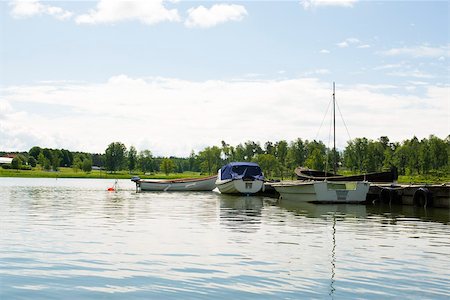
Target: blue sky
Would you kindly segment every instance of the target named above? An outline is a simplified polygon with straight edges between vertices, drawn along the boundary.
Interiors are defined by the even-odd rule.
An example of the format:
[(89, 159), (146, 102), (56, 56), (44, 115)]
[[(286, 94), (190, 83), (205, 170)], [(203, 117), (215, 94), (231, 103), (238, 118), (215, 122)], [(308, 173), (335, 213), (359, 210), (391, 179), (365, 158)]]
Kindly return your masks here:
[(375, 139), (385, 134), (395, 142), (416, 136), (422, 138), (434, 134), (442, 138), (449, 134), (450, 70), (449, 2), (445, 1), (367, 1), (345, 0), (273, 1), (34, 1), (0, 1), (0, 150), (26, 150), (35, 145), (101, 153), (111, 141), (121, 141), (140, 150), (149, 149), (157, 155), (189, 155), (191, 150), (200, 151), (204, 146), (219, 145), (222, 139), (234, 145), (249, 140), (268, 141), (321, 138), (328, 145), (329, 127), (320, 125), (331, 97), (332, 81), (337, 83), (337, 100), (350, 133), (349, 137), (343, 125), (338, 125), (338, 147), (343, 148), (349, 138), (366, 137)]

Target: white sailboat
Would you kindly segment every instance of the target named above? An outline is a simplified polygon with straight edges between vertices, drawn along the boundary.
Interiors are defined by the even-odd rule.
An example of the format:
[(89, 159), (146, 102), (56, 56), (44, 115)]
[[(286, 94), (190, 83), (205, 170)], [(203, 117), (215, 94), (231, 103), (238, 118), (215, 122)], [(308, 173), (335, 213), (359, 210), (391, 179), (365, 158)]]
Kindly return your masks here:
[[(321, 181), (314, 180), (310, 181), (294, 181), (274, 183), (272, 185), (279, 194), (281, 199), (288, 199), (303, 202), (349, 203), (357, 203), (365, 201), (371, 184), (367, 181), (328, 181), (325, 177), (325, 180)], [(334, 139), (334, 166), (333, 166), (335, 175), (336, 173), (336, 160), (335, 115), (335, 85), (333, 82), (333, 117)]]

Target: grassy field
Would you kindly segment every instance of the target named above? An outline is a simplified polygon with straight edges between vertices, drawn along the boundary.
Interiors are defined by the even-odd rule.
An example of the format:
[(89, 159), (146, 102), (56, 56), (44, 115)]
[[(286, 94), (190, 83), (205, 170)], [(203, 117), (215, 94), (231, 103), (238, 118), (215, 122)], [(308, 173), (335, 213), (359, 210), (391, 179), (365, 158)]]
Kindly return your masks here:
[(435, 184), (450, 183), (450, 175), (446, 174), (447, 175), (436, 176), (438, 175), (412, 175), (414, 176), (400, 175), (397, 182), (401, 183), (408, 184), (414, 184), (412, 183), (419, 184), (417, 183), (431, 184)]
[(195, 172), (173, 173), (168, 175), (161, 173), (144, 174), (139, 172), (130, 174), (128, 171), (124, 171), (113, 173), (102, 171), (94, 170), (88, 173), (81, 171), (75, 171), (71, 168), (62, 168), (58, 172), (50, 171), (46, 171), (35, 168), (32, 170), (18, 170), (4, 169), (0, 168), (0, 177), (16, 177), (39, 178), (95, 178), (118, 179), (129, 179), (133, 176), (138, 176), (144, 179), (170, 179), (181, 178), (200, 177), (209, 176)]
[[(131, 174), (127, 171), (123, 171), (114, 173), (109, 173), (102, 171), (94, 170), (88, 173), (81, 171), (75, 171), (71, 168), (62, 168), (58, 172), (50, 171), (44, 171), (39, 168), (35, 168), (32, 170), (13, 170), (0, 168), (0, 177), (17, 177), (40, 178), (94, 178), (117, 179), (129, 179), (133, 176), (138, 176), (143, 179), (164, 179), (187, 178), (195, 178), (209, 176), (206, 174), (201, 174), (197, 172), (172, 173), (168, 175), (161, 173), (144, 174), (140, 172), (135, 172)], [(450, 174), (440, 173), (441, 174), (418, 175), (406, 176), (408, 175), (400, 175), (397, 182), (406, 184), (415, 183), (437, 184), (446, 183), (450, 183)], [(346, 176), (350, 174), (342, 174)]]
[[(450, 183), (450, 174), (446, 174), (445, 172), (439, 171), (435, 171), (430, 174), (422, 175), (423, 174), (417, 175), (399, 175), (398, 178), (398, 183), (405, 184), (409, 184), (413, 183), (420, 184), (435, 184)], [(355, 175), (358, 174), (350, 171), (349, 171), (342, 171), (338, 174), (345, 175)]]

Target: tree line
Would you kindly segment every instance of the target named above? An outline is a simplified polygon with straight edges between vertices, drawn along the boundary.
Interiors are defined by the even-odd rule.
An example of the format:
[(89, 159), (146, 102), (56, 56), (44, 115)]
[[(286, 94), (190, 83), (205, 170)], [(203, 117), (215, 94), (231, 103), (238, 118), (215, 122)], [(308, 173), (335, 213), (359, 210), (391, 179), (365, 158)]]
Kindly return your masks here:
[(335, 152), (320, 141), (313, 141), (298, 139), (288, 142), (284, 140), (275, 142), (267, 141), (262, 146), (259, 142), (249, 141), (234, 146), (222, 141), (220, 145), (207, 147), (197, 153), (192, 151), (189, 157), (155, 157), (149, 149), (138, 152), (134, 146), (126, 147), (122, 142), (114, 142), (108, 145), (103, 154), (95, 154), (58, 149), (41, 148), (37, 146), (33, 147), (27, 152), (19, 153), (14, 160), (14, 168), (30, 168), (38, 165), (45, 170), (57, 170), (61, 167), (71, 167), (76, 171), (81, 170), (89, 173), (93, 168), (102, 168), (109, 172), (123, 171), (149, 173), (162, 172), (167, 174), (172, 173), (181, 173), (187, 171), (200, 172), (204, 174), (214, 174), (223, 165), (232, 161), (251, 161), (256, 162), (261, 166), (267, 177), (279, 177), (283, 178), (293, 176), (293, 171), (298, 165), (318, 170), (333, 171), (334, 158), (340, 170), (348, 170), (352, 172), (376, 172), (396, 167), (400, 175), (427, 174), (434, 171), (440, 171), (449, 172), (450, 140), (450, 134), (444, 140), (433, 135), (420, 140), (416, 137), (400, 142), (391, 142), (388, 137), (383, 136), (376, 140), (364, 138), (357, 138), (350, 140), (344, 150)]

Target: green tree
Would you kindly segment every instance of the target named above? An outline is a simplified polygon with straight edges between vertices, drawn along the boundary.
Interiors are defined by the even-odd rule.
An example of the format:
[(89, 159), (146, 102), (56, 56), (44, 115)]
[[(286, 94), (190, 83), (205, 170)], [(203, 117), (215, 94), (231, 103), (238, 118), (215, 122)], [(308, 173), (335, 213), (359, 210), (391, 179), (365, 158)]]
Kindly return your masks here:
[(305, 162), (307, 167), (312, 169), (319, 170), (324, 170), (325, 168), (325, 162), (324, 164), (325, 159), (324, 154), (319, 148), (314, 148), (311, 153), (311, 154), (308, 155), (308, 157)]
[(61, 149), (61, 155), (62, 153), (61, 162), (61, 166), (68, 167), (72, 165), (73, 155), (69, 150)]
[(288, 143), (284, 140), (280, 141), (275, 144), (275, 155), (278, 161), (278, 166), (280, 171), (281, 179), (283, 179), (287, 166), (286, 160), (288, 152)]
[(383, 165), (384, 159), (384, 154), (385, 148), (383, 144), (381, 143), (382, 142), (369, 140), (367, 148), (367, 170), (365, 171), (372, 172), (381, 171)]
[(351, 170), (356, 171), (362, 172), (363, 170), (367, 170), (368, 166), (367, 153), (368, 155), (368, 142), (367, 138), (357, 138), (352, 140), (348, 141), (347, 146), (344, 151), (344, 165)]
[(406, 159), (407, 167), (411, 175), (412, 174), (420, 173), (420, 164), (419, 157), (420, 147), (420, 143), (418, 139), (414, 136), (412, 140), (407, 140), (404, 142), (404, 146), (406, 150)]
[(408, 148), (403, 145), (397, 147), (394, 153), (393, 160), (395, 166), (397, 167), (399, 174), (405, 175), (406, 173), (407, 162), (408, 156), (407, 149)]
[(75, 154), (72, 165), (73, 170), (76, 172), (77, 172), (83, 168), (83, 156), (79, 154)]
[(222, 148), (221, 149), (223, 156), (224, 161), (225, 163), (229, 163), (232, 157), (233, 153), (233, 147), (228, 144), (224, 141), (221, 141)]
[(326, 154), (326, 168), (328, 168), (329, 169), (325, 171), (329, 171), (334, 172), (334, 164), (336, 164), (336, 172), (341, 164), (342, 158), (342, 154), (336, 149), (326, 149), (328, 150)]
[(51, 160), (50, 160), (52, 168), (54, 171), (58, 171), (62, 160), (62, 154), (61, 150), (56, 149), (52, 151)]
[(199, 170), (197, 160), (197, 158), (194, 151), (192, 150), (190, 155), (188, 159), (189, 166), (189, 170), (192, 171), (197, 171)]
[(320, 141), (315, 141), (315, 140), (310, 142), (306, 141), (305, 143), (307, 154), (305, 165), (309, 168), (317, 170), (325, 170), (325, 165), (327, 160), (327, 156), (326, 155), (327, 149), (325, 145)]
[(432, 134), (429, 138), (429, 143), (432, 169), (437, 170), (441, 169), (445, 169), (448, 165), (449, 161), (450, 149), (450, 143), (440, 139), (437, 137), (433, 135)]
[(163, 171), (166, 175), (166, 176), (174, 170), (175, 166), (174, 162), (170, 159), (168, 158), (164, 158), (161, 163), (160, 167), (161, 171)]
[(48, 171), (51, 169), (51, 162), (44, 154), (44, 152), (41, 152), (38, 156), (38, 162), (42, 169)]
[(107, 170), (114, 173), (119, 170), (122, 170), (125, 164), (125, 162), (126, 146), (122, 143), (118, 142), (114, 142), (110, 144), (109, 145), (105, 151), (105, 165)]
[(14, 169), (15, 169), (19, 170), (22, 164), (22, 161), (20, 157), (18, 156), (17, 156), (13, 158), (11, 163), (11, 167)]
[(215, 173), (220, 168), (222, 164), (221, 155), (221, 150), (218, 146), (215, 146), (211, 147), (206, 147), (203, 151), (199, 152), (198, 158), (200, 163), (200, 167), (202, 171), (206, 173), (211, 174)]
[(37, 160), (40, 153), (41, 153), (42, 149), (40, 147), (36, 146), (33, 147), (28, 151), (29, 155), (34, 157)]
[(238, 144), (235, 148), (234, 150), (233, 159), (231, 160), (236, 161), (245, 161), (246, 159), (245, 149), (243, 145), (242, 144)]
[(92, 155), (91, 153), (92, 162), (93, 166), (103, 167), (104, 165), (104, 154), (93, 153)]
[(264, 151), (266, 154), (270, 154), (275, 155), (276, 149), (274, 145), (271, 141), (267, 141), (264, 145)]
[(145, 174), (145, 173), (154, 171), (153, 157), (151, 151), (149, 150), (144, 150), (140, 152), (137, 159), (138, 159), (138, 162), (140, 170)]
[(288, 150), (287, 158), (289, 167), (293, 169), (299, 166), (303, 166), (305, 162), (306, 158), (306, 149), (305, 144), (302, 140), (302, 139), (298, 138), (298, 139), (290, 143)]
[(43, 151), (42, 152), (46, 159), (51, 163), (53, 159), (53, 155), (52, 150), (53, 149), (45, 148), (41, 150)]
[(137, 163), (137, 152), (134, 146), (130, 146), (130, 148), (128, 152), (127, 158), (128, 162), (128, 169), (130, 173), (134, 170), (135, 170)]
[(430, 148), (427, 139), (423, 139), (420, 143), (419, 161), (421, 168), (422, 173), (425, 174), (430, 170), (431, 166), (431, 161)]
[(51, 163), (46, 157), (43, 165), (43, 169), (46, 171), (50, 171), (51, 169)]
[(279, 168), (279, 164), (276, 158), (273, 154), (268, 154), (262, 153), (264, 154), (259, 154), (255, 156), (254, 161), (257, 162), (263, 171), (265, 175), (265, 176), (270, 177), (273, 175), (274, 171), (278, 169)]
[(252, 141), (248, 141), (244, 143), (244, 157), (243, 157), (245, 161), (251, 161), (255, 155), (264, 153), (259, 143)]
[(37, 163), (37, 161), (34, 156), (29, 156), (28, 160), (28, 164), (32, 167), (34, 167), (32, 168), (36, 167)]
[(387, 147), (384, 151), (383, 169), (391, 169), (394, 165), (394, 158), (393, 160), (394, 154), (394, 146), (392, 147)]
[(82, 170), (87, 173), (92, 171), (92, 160), (87, 158), (85, 159), (84, 160), (82, 164)]

